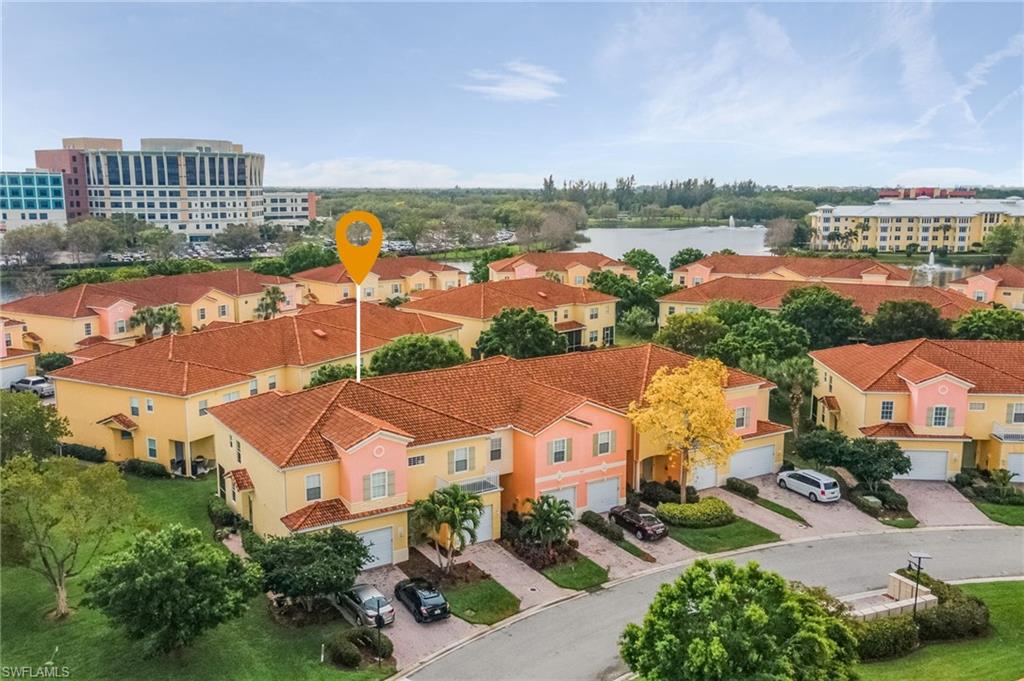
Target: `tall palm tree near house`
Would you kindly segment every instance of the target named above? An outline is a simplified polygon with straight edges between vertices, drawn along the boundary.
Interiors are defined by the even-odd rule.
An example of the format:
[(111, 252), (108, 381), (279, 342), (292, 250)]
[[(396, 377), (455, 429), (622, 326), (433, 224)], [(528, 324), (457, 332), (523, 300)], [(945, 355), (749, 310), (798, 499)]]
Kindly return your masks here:
[(806, 356), (795, 356), (782, 361), (772, 361), (762, 354), (757, 354), (741, 361), (741, 369), (766, 378), (776, 384), (787, 400), (789, 406), (794, 439), (800, 436), (801, 416), (802, 407), (806, 398), (818, 381), (818, 376), (812, 360)]
[[(447, 574), (451, 572), (456, 552), (461, 551), (469, 544), (476, 541), (478, 528), (482, 517), (483, 505), (479, 495), (465, 490), (456, 483), (447, 487), (431, 492), (427, 498), (415, 501), (413, 512), (413, 521), (420, 527), (430, 532), (435, 538), (435, 548), (438, 566)], [(445, 555), (440, 552), (443, 546)]]
[(286, 297), (283, 291), (277, 286), (271, 286), (266, 290), (257, 303), (254, 309), (254, 314), (258, 319), (265, 320), (274, 318), (278, 313), (280, 305), (285, 302)]
[(543, 495), (535, 499), (526, 499), (531, 508), (524, 516), (520, 534), (522, 538), (541, 544), (550, 551), (554, 545), (563, 543), (567, 538), (572, 526), (573, 512), (572, 508), (568, 501), (548, 495)]
[(160, 329), (162, 337), (175, 333), (180, 333), (183, 329), (179, 311), (175, 305), (164, 305), (157, 309)]
[(162, 325), (162, 315), (158, 308), (150, 307), (144, 307), (135, 311), (129, 319), (129, 324), (131, 328), (143, 327), (143, 335), (146, 340), (152, 339), (156, 328)]

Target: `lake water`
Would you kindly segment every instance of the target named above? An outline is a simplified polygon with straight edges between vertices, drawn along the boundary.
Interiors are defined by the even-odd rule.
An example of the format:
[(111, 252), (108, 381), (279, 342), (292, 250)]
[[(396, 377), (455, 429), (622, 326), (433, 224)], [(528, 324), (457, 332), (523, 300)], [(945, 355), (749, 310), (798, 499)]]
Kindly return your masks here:
[(743, 227), (706, 226), (673, 229), (665, 228), (601, 228), (584, 230), (582, 234), (590, 240), (579, 245), (575, 250), (582, 251), (595, 251), (614, 258), (620, 258), (626, 252), (634, 248), (640, 248), (653, 252), (666, 267), (674, 254), (684, 248), (698, 248), (706, 254), (728, 248), (742, 255), (756, 255), (769, 253), (764, 244), (766, 228), (762, 226)]

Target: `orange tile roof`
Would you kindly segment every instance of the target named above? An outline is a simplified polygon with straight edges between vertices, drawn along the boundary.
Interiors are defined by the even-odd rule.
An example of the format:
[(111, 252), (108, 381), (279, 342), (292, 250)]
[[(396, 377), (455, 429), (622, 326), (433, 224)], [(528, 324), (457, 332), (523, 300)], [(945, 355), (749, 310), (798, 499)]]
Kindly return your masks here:
[(917, 339), (874, 346), (863, 344), (850, 345), (811, 352), (810, 356), (862, 390), (886, 392), (908, 392), (907, 380), (916, 381), (936, 376), (935, 367), (973, 385), (969, 393), (1024, 394), (1024, 341), (939, 340)]
[(0, 316), (0, 322), (4, 326), (24, 326), (25, 322), (19, 320), (4, 316)]
[(156, 306), (175, 303), (190, 304), (209, 294), (211, 290), (218, 290), (233, 296), (260, 293), (271, 285), (291, 283), (289, 278), (258, 274), (244, 269), (234, 268), (209, 272), (164, 276), (158, 276), (135, 280), (78, 285), (55, 293), (31, 296), (3, 304), (3, 310), (9, 311), (68, 318), (93, 317), (96, 308), (104, 308), (124, 300), (139, 306)]
[(963, 434), (957, 435), (947, 435), (921, 434), (915, 433), (907, 423), (891, 422), (882, 423), (858, 428), (866, 437), (889, 439), (942, 439), (963, 440), (968, 439)]
[(85, 348), (93, 345), (110, 343), (110, 339), (101, 335), (92, 336), (86, 337), (75, 342), (75, 345), (81, 348)]
[(333, 499), (317, 501), (284, 516), (280, 519), (285, 526), (293, 532), (303, 531), (321, 528), (350, 521), (410, 508), (412, 504), (406, 503), (353, 514), (349, 510), (340, 499)]
[(841, 411), (841, 406), (837, 397), (833, 395), (825, 395), (821, 399), (825, 406), (829, 411)]
[(985, 277), (997, 282), (999, 286), (1010, 288), (1024, 288), (1024, 267), (1017, 266), (1009, 264), (1004, 264), (997, 267), (987, 270), (969, 275), (953, 281), (952, 284), (965, 284), (977, 277)]
[(122, 413), (117, 413), (97, 421), (97, 424), (103, 424), (109, 422), (113, 422), (124, 430), (134, 430), (138, 428), (138, 424), (132, 419)]
[(860, 279), (863, 272), (879, 273), (883, 272), (888, 274), (890, 279), (897, 281), (908, 281), (912, 278), (909, 270), (866, 258), (845, 258), (755, 255), (731, 255), (713, 254), (698, 261), (677, 267), (673, 272), (683, 272), (688, 267), (694, 265), (708, 266), (715, 274), (744, 274), (751, 275), (764, 274), (781, 267), (803, 276), (812, 277), (847, 278)]
[(572, 252), (562, 251), (560, 252), (530, 252), (495, 261), (489, 264), (489, 268), (497, 272), (502, 271), (512, 271), (518, 264), (525, 263), (533, 265), (541, 272), (552, 271), (563, 271), (574, 264), (581, 264), (593, 270), (600, 270), (606, 267), (624, 267), (631, 270), (635, 269), (622, 261), (611, 258), (598, 252), (588, 251)]
[[(187, 395), (249, 380), (254, 372), (285, 365), (304, 366), (352, 356), (355, 351), (355, 311), (353, 306), (332, 306), (326, 309), (305, 314), (232, 325), (189, 334), (164, 337), (52, 372), (51, 377), (180, 395)], [(368, 350), (379, 347), (402, 335), (417, 333), (429, 334), (459, 329), (457, 323), (416, 314), (404, 313), (379, 305), (364, 305), (362, 312), (362, 348)]]
[(88, 345), (80, 349), (67, 353), (70, 357), (88, 360), (107, 355), (133, 347), (109, 342), (101, 342)]
[(239, 491), (254, 490), (254, 485), (246, 468), (239, 468), (228, 472), (224, 475), (232, 477), (236, 486)]
[(955, 291), (935, 287), (915, 286), (884, 286), (868, 284), (855, 284), (720, 277), (692, 287), (680, 289), (660, 298), (658, 302), (675, 303), (706, 304), (715, 300), (740, 300), (768, 310), (777, 310), (781, 306), (783, 297), (791, 290), (810, 286), (822, 286), (842, 296), (850, 299), (868, 315), (874, 315), (882, 304), (889, 301), (916, 300), (926, 302), (937, 308), (942, 318), (955, 319), (971, 310), (990, 307)]
[[(432, 272), (459, 271), (458, 268), (426, 258), (417, 256), (402, 256), (398, 257), (379, 257), (371, 270), (377, 274), (380, 280), (394, 280), (413, 275), (419, 272)], [(339, 263), (324, 267), (319, 267), (293, 274), (293, 278), (301, 280), (311, 280), (332, 283), (342, 283), (353, 282), (343, 264)]]
[(521, 309), (532, 307), (537, 310), (551, 310), (558, 306), (570, 304), (597, 304), (615, 302), (617, 298), (587, 288), (570, 286), (538, 277), (525, 279), (484, 282), (446, 290), (430, 296), (409, 301), (399, 307), (403, 309), (433, 313), (446, 314), (477, 319), (490, 319), (506, 308)]
[(557, 331), (562, 332), (586, 328), (585, 325), (579, 322), (572, 320), (555, 323), (554, 327)]
[(5, 358), (10, 358), (30, 355), (34, 355), (39, 354), (38, 351), (29, 350), (20, 348), (9, 347)]
[(741, 439), (749, 439), (774, 434), (790, 432), (793, 427), (769, 421), (758, 420), (755, 432), (742, 435)]

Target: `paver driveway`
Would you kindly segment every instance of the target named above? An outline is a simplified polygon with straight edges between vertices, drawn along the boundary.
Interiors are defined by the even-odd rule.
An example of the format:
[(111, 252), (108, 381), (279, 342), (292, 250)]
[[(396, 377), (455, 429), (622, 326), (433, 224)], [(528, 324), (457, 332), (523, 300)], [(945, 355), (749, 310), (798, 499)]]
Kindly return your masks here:
[(498, 582), (520, 599), (520, 609), (525, 610), (577, 592), (560, 588), (540, 573), (527, 565), (494, 541), (487, 541), (467, 547), (455, 561), (460, 562), (470, 560), (481, 569), (488, 573)]
[(820, 534), (815, 529), (800, 524), (773, 511), (756, 504), (746, 498), (728, 491), (723, 488), (713, 488), (700, 491), (703, 497), (715, 497), (723, 500), (731, 506), (736, 515), (757, 524), (778, 534), (782, 540), (787, 540)]
[(894, 489), (907, 498), (909, 511), (924, 526), (985, 525), (998, 525), (986, 516), (950, 484), (941, 481), (895, 480), (891, 484)]
[[(417, 623), (404, 604), (394, 601), (396, 616), (394, 623), (384, 631), (394, 642), (394, 654), (399, 669), (406, 667), (427, 656), (485, 627), (478, 625), (472, 625), (454, 616), (446, 620), (424, 624)], [(393, 599), (394, 585), (408, 576), (396, 566), (390, 565), (362, 572), (357, 579), (357, 583), (368, 583), (376, 587), (387, 597)]]
[(644, 550), (656, 559), (657, 563), (647, 564), (648, 568), (675, 563), (698, 556), (697, 552), (667, 536), (655, 541), (647, 541), (638, 539), (628, 532), (624, 532), (625, 539)]
[(827, 503), (816, 503), (794, 492), (777, 487), (775, 475), (767, 475), (754, 478), (747, 481), (757, 485), (761, 497), (788, 507), (799, 514), (811, 524), (811, 529), (800, 536), (816, 536), (850, 532), (878, 531), (886, 528), (880, 522), (860, 511), (851, 503), (845, 500)]
[(627, 577), (653, 567), (653, 565), (629, 553), (612, 542), (581, 524), (575, 523), (573, 530), (573, 535), (579, 542), (578, 551), (599, 565), (607, 569), (611, 580)]

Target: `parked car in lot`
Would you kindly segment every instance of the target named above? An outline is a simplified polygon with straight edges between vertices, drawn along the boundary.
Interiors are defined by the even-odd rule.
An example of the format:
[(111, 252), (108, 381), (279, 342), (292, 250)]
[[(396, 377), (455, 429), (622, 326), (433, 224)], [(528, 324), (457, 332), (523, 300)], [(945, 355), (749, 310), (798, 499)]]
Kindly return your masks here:
[(812, 469), (803, 469), (790, 471), (780, 472), (777, 477), (777, 483), (779, 487), (793, 491), (806, 497), (813, 502), (830, 502), (839, 500), (841, 495), (838, 482), (834, 479)]
[(655, 515), (631, 509), (626, 506), (614, 506), (609, 511), (609, 516), (611, 520), (631, 533), (639, 539), (651, 541), (664, 537), (667, 533), (667, 527)]
[(26, 376), (11, 384), (10, 389), (11, 392), (32, 392), (41, 398), (54, 397), (54, 389), (53, 384), (44, 378), (39, 376)]
[(448, 618), (451, 614), (449, 605), (443, 594), (425, 579), (419, 578), (401, 580), (395, 587), (395, 598), (406, 606), (412, 614), (417, 622), (424, 623)]
[(383, 619), (386, 626), (394, 623), (395, 611), (391, 601), (376, 588), (367, 584), (358, 584), (342, 594), (339, 604), (353, 620), (355, 624), (373, 627), (378, 612)]

